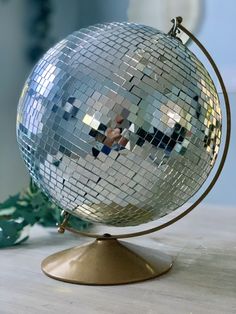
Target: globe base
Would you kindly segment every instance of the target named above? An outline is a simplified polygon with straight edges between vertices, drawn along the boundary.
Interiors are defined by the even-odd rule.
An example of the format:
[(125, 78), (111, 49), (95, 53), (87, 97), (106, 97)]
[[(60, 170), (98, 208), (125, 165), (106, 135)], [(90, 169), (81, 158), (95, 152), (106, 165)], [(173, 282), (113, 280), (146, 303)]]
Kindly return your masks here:
[(48, 276), (54, 279), (76, 284), (95, 285), (112, 285), (133, 283), (150, 279), (161, 275), (170, 270), (173, 261), (171, 257), (164, 253), (159, 251), (142, 247), (125, 242), (121, 242), (115, 239), (97, 239), (93, 242), (85, 245), (64, 250), (49, 256), (42, 263), (42, 271)]

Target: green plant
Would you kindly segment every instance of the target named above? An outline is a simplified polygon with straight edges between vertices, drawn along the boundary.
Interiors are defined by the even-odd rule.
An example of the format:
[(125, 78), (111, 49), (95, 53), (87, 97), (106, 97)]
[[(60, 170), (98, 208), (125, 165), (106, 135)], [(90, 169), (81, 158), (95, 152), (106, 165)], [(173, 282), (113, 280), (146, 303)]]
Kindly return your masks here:
[[(36, 186), (32, 181), (31, 181), (28, 187), (20, 193), (9, 197), (7, 200), (0, 204), (0, 247), (10, 246), (21, 243), (28, 239), (30, 226), (32, 226), (37, 223), (45, 227), (52, 227), (61, 222), (61, 209), (50, 201)], [(74, 217), (71, 217), (70, 222), (76, 229), (84, 229), (88, 227), (89, 223)]]

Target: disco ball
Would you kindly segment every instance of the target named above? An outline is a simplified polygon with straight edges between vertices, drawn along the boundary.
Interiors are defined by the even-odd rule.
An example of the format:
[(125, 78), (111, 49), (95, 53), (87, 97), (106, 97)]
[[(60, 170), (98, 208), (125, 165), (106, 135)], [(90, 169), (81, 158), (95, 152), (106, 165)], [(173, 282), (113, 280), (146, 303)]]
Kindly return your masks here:
[(92, 26), (73, 33), (61, 41), (48, 51), (36, 65), (26, 82), (19, 102), (17, 118), (17, 139), (25, 162), (34, 181), (51, 199), (68, 212), (89, 221), (117, 226), (134, 226), (162, 217), (178, 208), (196, 193), (208, 176), (215, 162), (221, 140), (221, 112), (217, 91), (211, 78), (206, 69), (193, 53), (176, 38), (165, 34), (151, 27), (132, 23), (109, 23)]

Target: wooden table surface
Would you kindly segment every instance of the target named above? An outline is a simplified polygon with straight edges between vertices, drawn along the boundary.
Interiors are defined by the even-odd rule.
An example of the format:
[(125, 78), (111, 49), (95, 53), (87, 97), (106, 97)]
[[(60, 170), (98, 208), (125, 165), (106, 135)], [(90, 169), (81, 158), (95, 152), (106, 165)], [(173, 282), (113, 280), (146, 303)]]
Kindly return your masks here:
[(236, 314), (236, 208), (212, 208), (200, 206), (182, 220), (166, 229), (151, 235), (134, 239), (129, 241), (137, 244), (162, 250), (172, 255), (175, 261), (172, 270), (165, 275), (153, 280), (131, 285), (113, 286), (84, 286), (65, 283), (48, 278), (41, 272), (40, 265), (43, 258), (59, 250), (84, 243), (89, 240), (86, 238), (79, 238), (69, 234), (59, 235), (53, 230), (46, 230), (40, 227), (33, 227), (30, 239), (24, 244), (10, 248), (0, 250), (0, 314), (68, 313), (93, 314), (93, 313), (116, 314), (179, 314), (225, 314)]

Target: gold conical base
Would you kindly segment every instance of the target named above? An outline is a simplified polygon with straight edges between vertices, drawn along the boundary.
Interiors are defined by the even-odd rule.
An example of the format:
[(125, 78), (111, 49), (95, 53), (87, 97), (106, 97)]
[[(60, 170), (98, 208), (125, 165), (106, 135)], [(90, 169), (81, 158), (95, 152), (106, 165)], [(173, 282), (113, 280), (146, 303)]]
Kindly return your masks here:
[(74, 283), (92, 285), (107, 285), (124, 284), (147, 280), (156, 277), (165, 273), (172, 267), (172, 261), (171, 257), (161, 252), (134, 245), (126, 242), (120, 242), (115, 239), (98, 239), (91, 243), (78, 247), (71, 248), (54, 254), (46, 258), (42, 263), (42, 269), (45, 274), (55, 279), (67, 282)]

